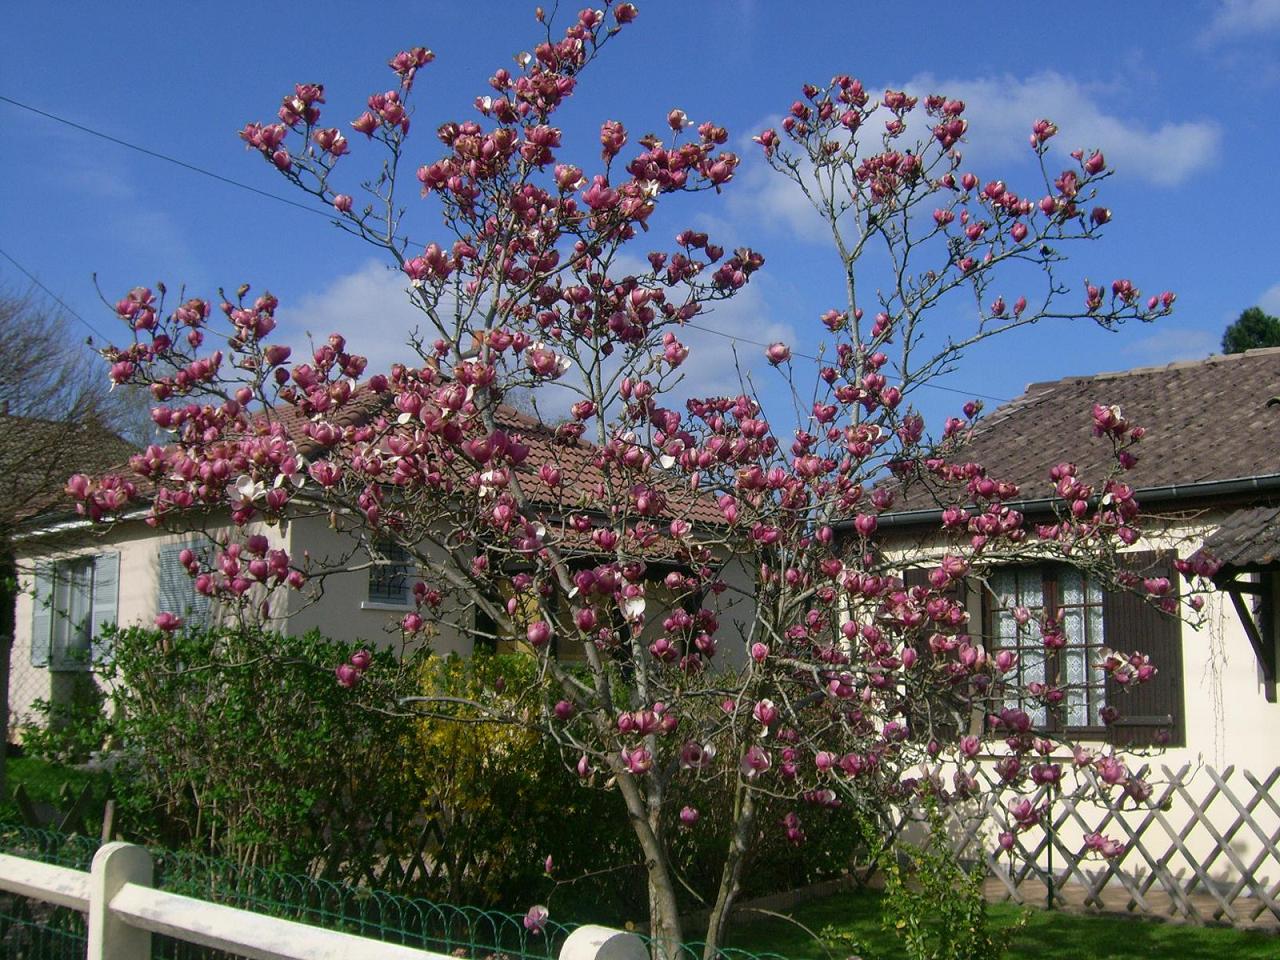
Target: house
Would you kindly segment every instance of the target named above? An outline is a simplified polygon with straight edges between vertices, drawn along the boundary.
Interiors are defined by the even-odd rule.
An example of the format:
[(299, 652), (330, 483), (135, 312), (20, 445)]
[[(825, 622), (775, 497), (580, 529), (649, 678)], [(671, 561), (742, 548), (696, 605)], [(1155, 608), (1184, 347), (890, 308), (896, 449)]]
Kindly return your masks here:
[[(1129, 569), (1143, 578), (1166, 577), (1177, 587), (1187, 582), (1177, 571), (1189, 559), (1209, 555), (1221, 564), (1199, 626), (1162, 614), (1130, 592), (1112, 592), (1068, 565), (1055, 563), (997, 568), (983, 584), (970, 583), (966, 592), (970, 633), (981, 636), (989, 649), (1017, 646), (1023, 682), (1059, 680), (1069, 688), (1058, 711), (1030, 710), (1038, 726), (1079, 740), (1164, 748), (1163, 763), (1206, 762), (1269, 770), (1280, 764), (1280, 739), (1256, 735), (1280, 723), (1276, 691), (1277, 630), (1276, 593), (1280, 578), (1280, 407), (1268, 403), (1280, 389), (1280, 347), (1201, 360), (1030, 384), (1023, 395), (982, 419), (960, 457), (983, 465), (989, 476), (1018, 485), (1018, 499), (1008, 504), (1024, 514), (1029, 524), (1049, 522), (1057, 501), (1048, 468), (1063, 462), (1076, 463), (1082, 480), (1105, 477), (1112, 454), (1110, 443), (1094, 438), (1089, 412), (1095, 403), (1119, 407), (1127, 421), (1145, 427), (1136, 465), (1124, 476), (1142, 509), (1142, 538), (1121, 554)], [(910, 494), (878, 519), (888, 554), (919, 560), (941, 554), (941, 507)], [(1146, 652), (1158, 671), (1150, 682), (1122, 692), (1095, 667), (1103, 649)], [(1015, 608), (1062, 610), (1066, 646), (1052, 659), (1011, 614)], [(927, 570), (904, 563), (906, 585), (924, 581)], [(1119, 710), (1120, 719), (1108, 726), (1098, 716), (1107, 705)]]
[[(69, 474), (83, 470), (104, 470), (128, 457), (136, 448), (100, 424), (82, 417), (67, 421), (10, 414), (6, 403), (0, 414), (0, 645), (0, 684), (10, 675), (15, 630), (15, 597), (10, 586), (14, 567), (11, 540), (16, 527), (32, 503), (61, 488)], [(8, 738), (8, 712), (0, 717), (0, 737)]]
[[(202, 550), (207, 542), (197, 529), (185, 534), (148, 527), (142, 510), (101, 529), (76, 515), (69, 500), (61, 499), (29, 519), (15, 541), (21, 569), (10, 694), (15, 716), (29, 715), (34, 700), (56, 700), (91, 668), (106, 624), (152, 624), (160, 611), (177, 614), (189, 625), (207, 625), (219, 615), (208, 598), (198, 593), (180, 558), (184, 549)], [(336, 571), (323, 576), (323, 589), (279, 592), (271, 599), (267, 627), (295, 635), (314, 629), (341, 640), (389, 643), (402, 616), (415, 609), (414, 584), (433, 573), (395, 544), (368, 539), (357, 522), (323, 507), (310, 507), (301, 496), (282, 522), (272, 525), (256, 521), (240, 532), (265, 536), (269, 548), (283, 548), (293, 557), (308, 556), (316, 566)], [(548, 515), (578, 514), (599, 519), (603, 514), (592, 487), (603, 478), (590, 443), (558, 439), (555, 428), (504, 406), (498, 425), (530, 446), (521, 472), (535, 476), (542, 465), (553, 465), (565, 479), (557, 503), (547, 505)], [(500, 650), (519, 648), (522, 638), (499, 637), (491, 623), (471, 605), (448, 606), (447, 600), (431, 643), (438, 653), (469, 655), (479, 644)], [(705, 600), (716, 612), (726, 637), (739, 619), (750, 621), (751, 581), (743, 565), (734, 560), (724, 576), (738, 588)], [(683, 516), (696, 524), (724, 523), (715, 504), (672, 488), (669, 498)], [(664, 576), (678, 563), (658, 545), (645, 549), (647, 592), (661, 600)], [(344, 413), (344, 425), (355, 425), (382, 412), (390, 397), (366, 391)], [(276, 413), (303, 456), (317, 449), (304, 430), (308, 422), (290, 407)], [(570, 547), (579, 562), (588, 565), (599, 551), (586, 537)], [(494, 588), (499, 598), (510, 596), (510, 571), (495, 571)], [(225, 515), (202, 520), (211, 529), (230, 527)], [(444, 558), (438, 546), (419, 546), (422, 554)], [(644, 630), (660, 630), (659, 618), (650, 619)]]
[[(1235, 922), (1280, 912), (1272, 894), (1280, 871), (1280, 810), (1269, 792), (1280, 776), (1280, 710), (1276, 687), (1280, 569), (1280, 403), (1280, 347), (1035, 384), (979, 422), (958, 458), (984, 466), (989, 477), (1018, 485), (1017, 498), (1006, 503), (1033, 524), (1054, 522), (1061, 501), (1048, 472), (1056, 464), (1075, 463), (1084, 482), (1104, 479), (1115, 457), (1110, 441), (1092, 435), (1092, 405), (1117, 406), (1128, 422), (1145, 428), (1136, 463), (1123, 476), (1141, 507), (1140, 538), (1122, 550), (1119, 559), (1139, 578), (1167, 578), (1177, 593), (1189, 586), (1182, 570), (1216, 571), (1197, 622), (1166, 615), (1132, 591), (1112, 591), (1064, 562), (1027, 562), (997, 566), (983, 578), (968, 577), (959, 596), (969, 616), (966, 631), (989, 651), (1016, 649), (1020, 686), (1034, 681), (1065, 686), (1065, 700), (1052, 709), (1011, 696), (1003, 706), (1024, 708), (1036, 728), (1080, 744), (1095, 757), (1123, 748), (1109, 774), (1143, 774), (1146, 784), (1135, 795), (1104, 790), (1055, 801), (1052, 790), (1041, 785), (1036, 795), (1044, 819), (1024, 832), (1009, 812), (1018, 795), (1002, 795), (1001, 737), (984, 740), (974, 770), (990, 785), (980, 804), (955, 812), (961, 855), (985, 859), (1003, 895), (1029, 903), (1045, 892), (1025, 894), (1019, 884), (1028, 877), (1074, 888), (1075, 902), (1101, 906), (1104, 887), (1120, 888), (1121, 908)], [(909, 486), (878, 522), (885, 557), (900, 568), (906, 587), (922, 584), (946, 548), (942, 525), (943, 504)], [(1138, 686), (1121, 686), (1097, 667), (1103, 650), (1147, 653), (1157, 672)], [(1061, 611), (1062, 648), (1047, 653), (1036, 621), (1046, 611)], [(962, 733), (983, 734), (984, 715), (960, 701), (953, 718)], [(1089, 858), (1090, 843), (1120, 850), (1120, 859), (1105, 865)], [(1018, 846), (1020, 867), (997, 857), (997, 835)], [(1071, 769), (1074, 756), (1059, 750), (1052, 759)]]

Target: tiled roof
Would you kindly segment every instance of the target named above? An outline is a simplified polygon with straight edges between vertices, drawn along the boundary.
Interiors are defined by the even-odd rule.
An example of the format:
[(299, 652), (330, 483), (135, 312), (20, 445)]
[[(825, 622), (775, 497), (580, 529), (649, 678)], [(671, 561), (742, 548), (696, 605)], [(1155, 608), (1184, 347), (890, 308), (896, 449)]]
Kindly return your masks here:
[[(499, 426), (509, 433), (520, 434), (531, 450), (518, 472), (523, 477), (535, 476), (542, 465), (550, 463), (561, 470), (566, 505), (573, 507), (601, 510), (601, 505), (592, 499), (591, 489), (604, 481), (604, 474), (594, 462), (595, 445), (584, 440), (568, 444), (555, 439), (553, 427), (508, 405), (501, 405), (496, 418)], [(672, 513), (692, 522), (711, 525), (723, 524), (723, 517), (714, 500), (706, 495), (692, 495), (678, 484), (665, 482), (661, 473), (655, 470), (654, 481), (665, 488), (669, 503), (674, 505)], [(361, 387), (333, 421), (340, 425), (353, 425), (365, 422), (390, 410), (395, 395), (389, 391), (380, 395)], [(280, 420), (303, 454), (310, 455), (315, 447), (301, 431), (307, 419), (296, 407), (279, 407)], [(525, 485), (526, 492), (533, 495), (544, 488), (539, 482)]]
[[(534, 477), (542, 465), (549, 463), (561, 469), (565, 508), (601, 511), (604, 507), (593, 499), (592, 488), (604, 480), (604, 474), (594, 462), (595, 445), (585, 441), (566, 443), (555, 439), (554, 428), (509, 406), (500, 407), (496, 420), (509, 433), (520, 434), (531, 450), (519, 470), (521, 476)], [(654, 484), (663, 487), (671, 507), (668, 513), (702, 525), (724, 525), (723, 517), (714, 500), (708, 495), (691, 493), (679, 483), (667, 481), (660, 471), (654, 470)], [(383, 413), (395, 414), (393, 392), (378, 394), (361, 386), (332, 420), (337, 426), (364, 424)], [(292, 405), (282, 405), (272, 409), (270, 416), (279, 420), (302, 454), (309, 456), (316, 452), (316, 445), (302, 432), (308, 417)], [(132, 473), (119, 455), (112, 460), (96, 464), (97, 472)], [(69, 508), (68, 499), (60, 495), (54, 502), (44, 501), (38, 514)], [(534, 496), (546, 489), (539, 481), (525, 484), (526, 492)]]
[(1092, 404), (1119, 405), (1125, 418), (1148, 431), (1136, 450), (1140, 460), (1126, 479), (1138, 489), (1280, 474), (1280, 406), (1268, 406), (1267, 401), (1280, 393), (1280, 348), (1268, 348), (1200, 360), (1030, 384), (1022, 396), (996, 409), (982, 421), (961, 457), (983, 464), (993, 478), (1019, 484), (1023, 498), (1051, 496), (1048, 468), (1062, 461), (1076, 462), (1083, 477), (1096, 477), (1107, 469), (1111, 452), (1108, 441), (1092, 437)]
[(1280, 506), (1263, 506), (1236, 510), (1230, 513), (1215, 532), (1205, 540), (1203, 549), (1227, 568), (1242, 568), (1280, 564)]
[(89, 423), (70, 424), (65, 422), (0, 414), (0, 509), (9, 515), (4, 520), (22, 520), (63, 496), (62, 488), (73, 473), (106, 471), (119, 464), (137, 450), (134, 446), (100, 425)]

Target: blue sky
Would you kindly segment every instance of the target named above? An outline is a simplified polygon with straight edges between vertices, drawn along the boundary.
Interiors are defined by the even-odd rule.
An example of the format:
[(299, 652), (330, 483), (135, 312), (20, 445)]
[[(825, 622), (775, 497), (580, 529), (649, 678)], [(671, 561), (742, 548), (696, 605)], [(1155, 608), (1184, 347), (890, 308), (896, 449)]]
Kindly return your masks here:
[[(748, 140), (796, 98), (802, 83), (851, 72), (875, 92), (891, 85), (961, 97), (969, 104), (972, 167), (980, 176), (1032, 183), (1026, 132), (1039, 115), (1057, 121), (1062, 145), (1101, 147), (1118, 170), (1105, 196), (1116, 217), (1105, 239), (1074, 261), (1071, 279), (1130, 277), (1147, 293), (1171, 287), (1180, 295), (1173, 318), (1111, 334), (1090, 325), (1034, 327), (970, 354), (944, 385), (995, 397), (1012, 398), (1030, 381), (1205, 356), (1217, 349), (1223, 326), (1255, 302), (1280, 314), (1280, 269), (1275, 226), (1280, 203), (1280, 0), (1042, 4), (677, 2), (640, 0), (640, 19), (606, 50), (558, 121), (589, 157), (602, 119), (622, 119), (633, 135), (660, 128), (670, 107), (727, 126), (745, 162), (723, 197), (698, 196), (655, 223), (664, 240), (684, 225), (707, 229), (727, 247), (747, 243), (766, 254), (766, 268), (744, 298), (706, 321), (721, 330), (759, 339), (787, 338), (802, 350), (819, 340), (818, 315), (840, 302), (836, 262), (783, 182), (770, 177)], [(385, 60), (399, 49), (422, 43), (438, 54), (417, 85), (413, 164), (436, 158), (432, 129), (441, 121), (466, 116), (490, 73), (537, 40), (531, 3), (474, 1), (463, 3), (6, 4), (0, 14), (6, 49), (0, 64), (0, 94), (286, 197), (289, 188), (235, 136), (246, 120), (268, 120), (295, 80), (326, 83), (330, 121), (356, 117), (369, 93), (393, 86)], [(113, 333), (113, 318), (94, 292), (93, 273), (113, 300), (134, 284), (162, 281), (208, 297), (246, 282), (280, 296), (289, 333), (350, 331), (354, 347), (382, 361), (398, 354), (406, 324), (396, 277), (382, 270), (374, 253), (315, 216), (102, 141), (0, 102), (0, 246), (94, 326)], [(702, 382), (724, 380), (732, 360), (728, 340), (691, 335)], [(930, 416), (949, 414), (964, 397), (937, 391), (919, 397)], [(437, 236), (437, 224), (412, 206), (405, 232), (425, 242)], [(0, 280), (22, 289), (26, 280), (0, 259)], [(754, 364), (760, 350), (743, 344), (742, 356)]]

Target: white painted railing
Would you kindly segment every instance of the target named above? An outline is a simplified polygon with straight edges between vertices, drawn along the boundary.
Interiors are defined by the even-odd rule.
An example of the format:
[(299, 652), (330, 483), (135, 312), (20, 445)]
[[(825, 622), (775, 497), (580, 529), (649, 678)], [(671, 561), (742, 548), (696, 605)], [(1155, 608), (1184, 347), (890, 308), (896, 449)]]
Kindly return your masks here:
[[(260, 960), (454, 960), (446, 955), (321, 928), (153, 889), (153, 860), (144, 847), (119, 842), (106, 844), (97, 851), (89, 873), (0, 853), (0, 890), (84, 912), (88, 918), (88, 960), (151, 960), (151, 933)], [(583, 926), (572, 932), (561, 948), (560, 960), (646, 960), (648, 954), (642, 940), (634, 934), (598, 926)]]

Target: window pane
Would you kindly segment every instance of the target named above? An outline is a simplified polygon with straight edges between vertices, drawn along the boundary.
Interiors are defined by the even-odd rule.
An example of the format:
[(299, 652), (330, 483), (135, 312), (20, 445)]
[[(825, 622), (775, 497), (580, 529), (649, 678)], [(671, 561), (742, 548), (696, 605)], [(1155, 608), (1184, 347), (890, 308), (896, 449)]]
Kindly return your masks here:
[[(1028, 644), (1023, 649), (1021, 656), (1021, 682), (1023, 686), (1032, 682), (1046, 682), (1046, 662), (1042, 646), (1033, 647)], [(1028, 702), (1021, 705), (1036, 726), (1044, 726), (1047, 722), (1046, 709), (1041, 705), (1035, 705)]]
[(1088, 701), (1086, 689), (1087, 677), (1086, 650), (1082, 647), (1073, 647), (1069, 646), (1062, 651), (1065, 668), (1067, 716), (1066, 721), (1069, 726), (1081, 726), (1088, 724)]
[(56, 563), (54, 570), (55, 581), (53, 595), (52, 666), (63, 667), (89, 666), (92, 599), (92, 557), (82, 560), (64, 561)]
[(991, 586), (995, 596), (996, 605), (1000, 608), (1008, 608), (1017, 605), (1017, 576), (1016, 571), (1006, 568), (995, 571), (990, 578)]
[(1090, 691), (1087, 724), (1096, 726), (1100, 724), (1099, 712), (1106, 704), (1106, 674), (1098, 665), (1101, 659), (1100, 652), (1106, 641), (1104, 631), (1104, 619), (1102, 601), (1102, 592), (1100, 586), (1090, 583), (1090, 605), (1087, 620), (1090, 644), (1089, 649), (1089, 674), (1091, 686)]
[(1084, 602), (1083, 579), (1080, 571), (1070, 568), (1064, 568), (1059, 572), (1058, 580), (1062, 606), (1079, 606)]
[(369, 571), (368, 601), (402, 605), (408, 604), (410, 596), (410, 583), (413, 577), (415, 568), (410, 553), (398, 544), (391, 542), (381, 542), (371, 548), (370, 553), (373, 564)]

